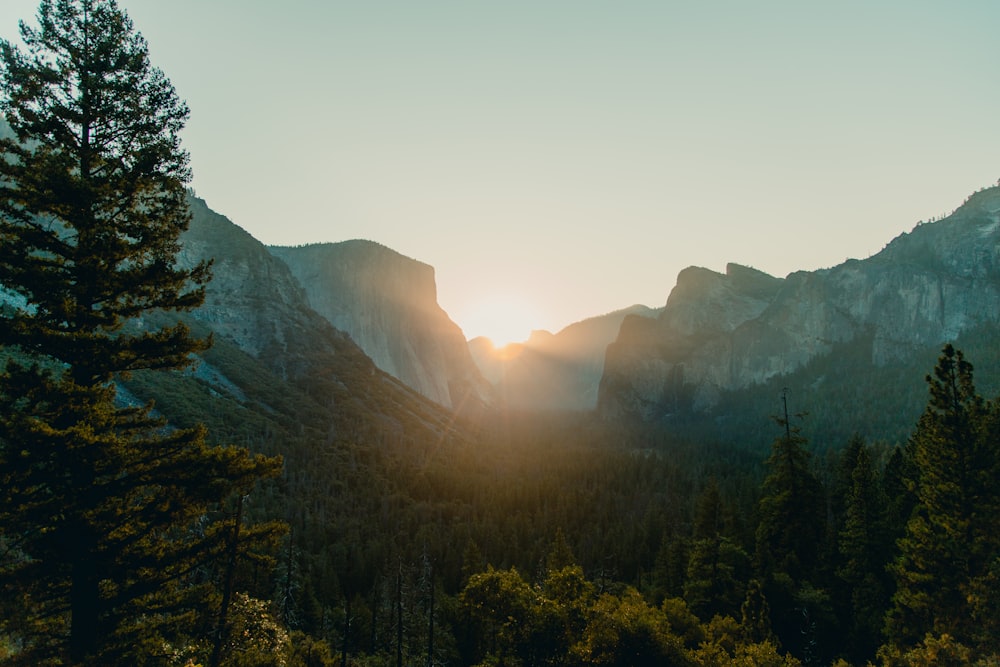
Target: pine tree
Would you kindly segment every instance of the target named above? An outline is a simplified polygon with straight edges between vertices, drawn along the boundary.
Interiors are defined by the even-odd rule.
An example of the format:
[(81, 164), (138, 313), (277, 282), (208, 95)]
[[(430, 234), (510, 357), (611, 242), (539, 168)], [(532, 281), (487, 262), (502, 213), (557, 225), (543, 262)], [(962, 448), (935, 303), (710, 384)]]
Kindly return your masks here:
[(764, 593), (762, 584), (759, 579), (752, 579), (747, 586), (746, 596), (741, 606), (740, 613), (740, 627), (743, 634), (743, 639), (748, 643), (755, 643), (770, 642), (778, 646), (778, 641), (772, 630), (770, 608)]
[(174, 261), (189, 220), (184, 188), (191, 175), (178, 135), (189, 113), (164, 75), (149, 64), (147, 44), (113, 0), (42, 0), (36, 28), (20, 25), (26, 53), (6, 41), (0, 42), (0, 107), (15, 137), (0, 139), (0, 283), (5, 303), (0, 318), (0, 351), (8, 363), (0, 378), (0, 523), (5, 549), (0, 574), (4, 624), (25, 646), (20, 658), (73, 664), (124, 663), (126, 654), (151, 650), (147, 644), (177, 630), (196, 605), (204, 607), (203, 589), (189, 584), (200, 566), (220, 552), (227, 531), (223, 524), (194, 525), (209, 509), (234, 493), (246, 493), (261, 475), (276, 474), (280, 461), (252, 456), (241, 448), (208, 446), (204, 429), (173, 430), (148, 407), (124, 407), (116, 400), (117, 380), (138, 369), (183, 369), (207, 342), (194, 339), (182, 323), (157, 329), (145, 315), (193, 309), (202, 302), (210, 267), (179, 268)]
[(559, 571), (566, 567), (570, 567), (576, 564), (576, 560), (563, 532), (561, 528), (557, 528), (556, 533), (545, 560), (545, 565), (547, 574)]
[(885, 500), (886, 538), (889, 544), (895, 544), (897, 540), (903, 536), (906, 523), (913, 509), (915, 502), (915, 494), (908, 488), (907, 480), (916, 478), (913, 466), (912, 458), (905, 453), (903, 447), (895, 446), (882, 472), (880, 483), (880, 493)]
[(847, 584), (850, 596), (850, 632), (846, 648), (850, 656), (859, 662), (873, 657), (881, 635), (881, 627), (888, 600), (888, 586), (884, 574), (889, 552), (886, 540), (885, 503), (877, 486), (873, 464), (867, 447), (863, 446), (854, 450), (855, 462), (851, 476), (852, 482), (845, 500), (844, 519), (838, 541), (841, 563), (837, 571), (838, 577)]
[(764, 586), (764, 592), (774, 611), (773, 627), (781, 643), (795, 655), (804, 655), (813, 634), (813, 618), (827, 613), (824, 594), (813, 586), (817, 573), (820, 549), (825, 532), (822, 492), (819, 482), (810, 469), (810, 455), (805, 448), (806, 440), (790, 423), (786, 409), (784, 417), (776, 420), (784, 429), (784, 434), (775, 440), (767, 464), (769, 468), (758, 507), (759, 521), (756, 533), (756, 568)]
[(763, 484), (763, 494), (759, 503), (760, 520), (756, 533), (756, 556), (759, 573), (772, 580), (777, 573), (797, 583), (811, 576), (819, 554), (819, 548), (824, 532), (822, 518), (822, 497), (820, 484), (810, 469), (808, 452), (805, 448), (806, 440), (790, 423), (786, 412), (784, 417), (776, 420), (785, 430), (785, 434), (774, 441), (767, 463), (769, 471)]
[(744, 587), (741, 582), (746, 574), (748, 558), (742, 549), (721, 534), (722, 501), (716, 480), (711, 478), (698, 499), (695, 516), (692, 548), (689, 556), (683, 590), (684, 599), (698, 617), (707, 621), (715, 615), (736, 615), (744, 598)]
[(987, 403), (975, 392), (972, 364), (966, 361), (962, 353), (949, 344), (944, 348), (932, 375), (927, 377), (931, 397), (910, 441), (917, 475), (912, 482), (917, 501), (899, 545), (900, 555), (891, 568), (897, 584), (886, 626), (891, 643), (910, 647), (929, 633), (936, 635), (948, 634), (964, 644), (974, 640), (977, 634), (976, 604), (986, 610), (995, 605), (996, 591), (986, 594), (995, 598), (992, 602), (977, 595), (977, 582), (987, 581), (1000, 553), (1000, 538), (997, 534), (998, 494), (995, 481), (998, 470), (998, 435), (991, 415), (997, 408)]

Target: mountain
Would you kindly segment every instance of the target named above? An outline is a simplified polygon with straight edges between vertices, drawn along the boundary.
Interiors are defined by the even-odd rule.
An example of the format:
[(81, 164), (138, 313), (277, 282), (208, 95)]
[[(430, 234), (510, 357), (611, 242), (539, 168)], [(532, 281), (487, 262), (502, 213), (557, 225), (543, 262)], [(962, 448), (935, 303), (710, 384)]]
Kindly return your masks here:
[[(724, 274), (693, 266), (682, 271), (659, 317), (628, 316), (608, 353), (598, 401), (600, 414), (609, 418), (638, 418), (649, 422), (688, 419), (697, 414), (718, 419), (734, 409), (732, 396), (796, 379), (799, 387), (822, 387), (830, 394), (836, 382), (870, 383), (870, 388), (880, 387), (887, 374), (908, 367), (930, 368), (933, 351), (947, 341), (991, 339), (1000, 321), (1000, 187), (977, 192), (948, 218), (920, 225), (890, 242), (881, 252), (865, 260), (850, 260), (831, 269), (794, 273), (782, 279), (731, 263)], [(837, 376), (838, 368), (855, 370), (854, 378)]]
[[(200, 335), (212, 334), (215, 345), (204, 354), (194, 376), (215, 400), (235, 400), (241, 407), (269, 418), (281, 417), (295, 423), (294, 431), (312, 427), (325, 431), (327, 440), (333, 431), (356, 430), (370, 432), (399, 429), (398, 422), (405, 417), (413, 419), (413, 436), (435, 438), (450, 428), (451, 416), (446, 410), (416, 394), (397, 379), (381, 371), (344, 331), (338, 330), (309, 306), (306, 293), (286, 264), (244, 230), (211, 209), (202, 199), (190, 198), (191, 227), (183, 234), (178, 263), (189, 266), (211, 258), (213, 274), (203, 306), (181, 317)], [(212, 422), (218, 413), (209, 403), (197, 410)], [(176, 315), (168, 314), (149, 317), (176, 319)], [(311, 413), (304, 424), (303, 411)], [(282, 402), (282, 409), (268, 402)], [(167, 383), (178, 379), (165, 377)]]
[(640, 305), (586, 319), (568, 326), (555, 334), (545, 331), (534, 331), (526, 343), (512, 344), (496, 350), (486, 338), (474, 339), (468, 343), (474, 359), (485, 377), (494, 385), (498, 403), (514, 409), (539, 411), (562, 410), (591, 410), (596, 407), (599, 382), (603, 372), (606, 348), (615, 338), (624, 319), (629, 316), (654, 317), (659, 311)]
[(434, 268), (373, 242), (354, 240), (340, 243), (316, 244), (298, 247), (271, 247), (270, 252), (286, 264), (303, 289), (307, 304), (336, 328), (346, 332), (380, 368), (437, 403), (451, 408), (482, 406), (490, 400), (490, 389), (472, 360), (462, 331), (437, 304)]

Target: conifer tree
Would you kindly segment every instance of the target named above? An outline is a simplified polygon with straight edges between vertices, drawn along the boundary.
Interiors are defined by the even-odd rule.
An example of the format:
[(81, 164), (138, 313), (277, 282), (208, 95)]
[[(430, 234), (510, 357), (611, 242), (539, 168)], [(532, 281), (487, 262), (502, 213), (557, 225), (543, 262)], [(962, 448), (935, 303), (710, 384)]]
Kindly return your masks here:
[(776, 421), (785, 429), (785, 433), (773, 442), (771, 454), (767, 461), (769, 471), (763, 484), (763, 494), (759, 503), (760, 520), (756, 533), (756, 558), (759, 572), (768, 579), (780, 575), (796, 582), (806, 579), (811, 575), (817, 560), (823, 532), (820, 484), (810, 469), (810, 457), (805, 445), (807, 441), (790, 423), (787, 413)]
[(721, 534), (722, 502), (717, 481), (712, 477), (699, 497), (696, 508), (692, 546), (688, 561), (683, 591), (684, 599), (699, 618), (709, 621), (715, 614), (736, 616), (744, 596), (744, 587), (742, 581), (747, 573), (749, 560), (742, 549)]
[(772, 630), (771, 621), (771, 613), (769, 605), (764, 594), (763, 587), (759, 579), (752, 579), (747, 586), (746, 596), (741, 606), (740, 613), (740, 626), (744, 641), (751, 643), (769, 642), (778, 646), (778, 641)]
[(910, 441), (917, 476), (912, 482), (917, 501), (899, 545), (900, 555), (891, 568), (898, 584), (886, 622), (890, 642), (901, 647), (912, 646), (929, 632), (937, 636), (947, 634), (963, 643), (973, 642), (977, 635), (977, 610), (994, 607), (998, 594), (995, 589), (981, 597), (983, 590), (977, 583), (989, 580), (989, 573), (1000, 555), (1000, 538), (997, 534), (998, 491), (996, 481), (1000, 459), (995, 421), (991, 416), (997, 408), (984, 401), (975, 391), (972, 365), (950, 344), (944, 347), (933, 374), (926, 377), (931, 397)]
[(912, 469), (913, 465), (912, 458), (906, 454), (903, 447), (895, 446), (882, 472), (879, 487), (881, 496), (885, 499), (886, 538), (889, 544), (894, 544), (904, 533), (906, 523), (913, 509), (915, 502), (915, 495), (907, 484), (907, 479), (915, 479), (916, 475)]
[(194, 339), (182, 324), (157, 328), (148, 314), (192, 309), (202, 302), (210, 267), (178, 268), (179, 235), (188, 226), (185, 185), (191, 175), (179, 136), (189, 112), (164, 75), (149, 64), (147, 44), (113, 0), (41, 0), (37, 29), (21, 23), (25, 52), (7, 41), (0, 42), (0, 108), (15, 136), (0, 140), (0, 282), (4, 304), (0, 318), (0, 354), (8, 360), (0, 379), (0, 529), (4, 546), (0, 570), (1, 622), (22, 644), (21, 659), (64, 664), (139, 664), (124, 656), (155, 653), (151, 646), (182, 626), (204, 591), (189, 584), (195, 571), (221, 548), (226, 531), (212, 524), (193, 525), (209, 508), (234, 493), (246, 493), (260, 475), (276, 473), (279, 461), (252, 456), (237, 448), (208, 446), (204, 429), (172, 430), (147, 407), (129, 407), (116, 400), (117, 380), (138, 369), (182, 369), (207, 342)]
[(547, 573), (557, 572), (567, 567), (570, 567), (576, 564), (576, 560), (563, 532), (561, 528), (557, 528), (555, 536), (547, 554), (545, 564)]
[(775, 440), (767, 463), (769, 471), (763, 484), (763, 492), (758, 505), (759, 522), (756, 533), (756, 568), (764, 587), (764, 592), (774, 612), (773, 627), (782, 645), (795, 654), (804, 654), (807, 635), (811, 637), (813, 617), (826, 612), (824, 596), (813, 587), (825, 530), (821, 486), (809, 467), (810, 456), (805, 447), (807, 441), (790, 423), (786, 408), (784, 417), (776, 420), (784, 429), (784, 434)]
[(852, 474), (852, 483), (845, 500), (845, 516), (838, 540), (841, 564), (837, 571), (838, 577), (847, 584), (850, 596), (850, 626), (847, 649), (856, 661), (872, 658), (879, 643), (882, 621), (888, 601), (888, 584), (885, 580), (885, 567), (888, 557), (884, 511), (885, 503), (877, 487), (873, 464), (867, 447), (855, 448), (855, 463)]

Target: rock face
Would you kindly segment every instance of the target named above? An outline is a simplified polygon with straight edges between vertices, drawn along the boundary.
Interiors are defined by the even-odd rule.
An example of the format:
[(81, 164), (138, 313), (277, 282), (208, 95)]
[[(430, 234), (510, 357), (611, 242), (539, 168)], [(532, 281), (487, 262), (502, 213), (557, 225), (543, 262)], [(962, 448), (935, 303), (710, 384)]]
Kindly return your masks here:
[(524, 344), (512, 344), (496, 351), (487, 339), (475, 339), (469, 343), (473, 357), (485, 376), (494, 384), (497, 404), (521, 410), (592, 410), (597, 406), (598, 388), (602, 376), (607, 346), (614, 340), (624, 319), (630, 316), (655, 317), (659, 311), (639, 304), (628, 308), (574, 323), (554, 334), (536, 330)]
[(782, 280), (745, 267), (729, 264), (724, 275), (695, 266), (682, 271), (662, 313), (656, 318), (626, 317), (616, 340), (609, 348), (599, 396), (599, 411), (608, 416), (632, 415), (652, 419), (672, 414), (684, 405), (697, 411), (712, 407), (722, 391), (746, 388), (795, 371), (816, 358), (831, 354), (836, 345), (870, 339), (870, 363), (880, 367), (918, 350), (948, 342), (976, 325), (1000, 323), (1000, 187), (973, 194), (954, 214), (938, 222), (918, 225), (912, 232), (899, 236), (878, 254), (865, 260), (851, 260), (831, 269), (794, 273)]
[(288, 267), (303, 291), (308, 304), (335, 327), (347, 333), (381, 369), (394, 376), (426, 397), (444, 406), (456, 408), (472, 403), (482, 405), (489, 401), (490, 387), (475, 366), (461, 330), (438, 305), (433, 268), (373, 242), (356, 240), (339, 243), (270, 248), (271, 253)]
[(241, 349), (256, 357), (288, 348), (292, 330), (315, 328), (320, 320), (309, 308), (304, 291), (284, 263), (272, 256), (263, 244), (223, 216), (210, 209), (202, 199), (192, 198), (189, 202), (192, 218), (189, 230), (182, 236), (182, 249), (177, 260), (181, 265), (192, 266), (204, 259), (213, 259), (213, 277), (207, 288), (205, 303), (194, 314), (194, 318), (204, 323), (218, 335), (231, 339)]
[[(245, 369), (236, 377), (225, 377), (204, 358), (194, 374), (218, 392), (243, 401), (248, 393), (261, 394), (258, 382), (273, 382), (272, 392), (282, 393), (280, 387), (287, 384), (289, 401), (293, 392), (306, 391), (308, 400), (315, 402), (331, 424), (325, 437), (334, 438), (337, 431), (364, 431), (372, 438), (398, 438), (401, 420), (406, 420), (408, 433), (443, 433), (450, 429), (451, 415), (439, 406), (423, 398), (395, 378), (381, 371), (348, 334), (338, 329), (310, 307), (306, 293), (287, 265), (247, 232), (211, 209), (201, 199), (191, 198), (192, 221), (182, 238), (182, 248), (177, 261), (190, 267), (204, 259), (213, 259), (213, 279), (208, 285), (204, 304), (192, 313), (182, 315), (201, 336), (210, 331), (217, 341), (210, 353), (222, 353), (232, 345), (268, 370), (265, 378)], [(280, 414), (282, 409), (264, 405), (257, 409)], [(175, 315), (167, 314), (168, 320), (175, 320)]]

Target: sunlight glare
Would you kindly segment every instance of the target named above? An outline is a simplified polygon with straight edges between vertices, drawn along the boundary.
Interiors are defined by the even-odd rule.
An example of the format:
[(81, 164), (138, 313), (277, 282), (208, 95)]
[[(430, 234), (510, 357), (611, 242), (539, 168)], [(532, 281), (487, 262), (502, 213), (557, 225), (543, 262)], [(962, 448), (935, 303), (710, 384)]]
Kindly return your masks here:
[(524, 342), (528, 339), (533, 329), (538, 328), (538, 319), (536, 310), (527, 300), (509, 295), (493, 295), (479, 300), (463, 318), (461, 323), (463, 330), (468, 338), (483, 336), (490, 340), (495, 349), (499, 350), (512, 343)]

